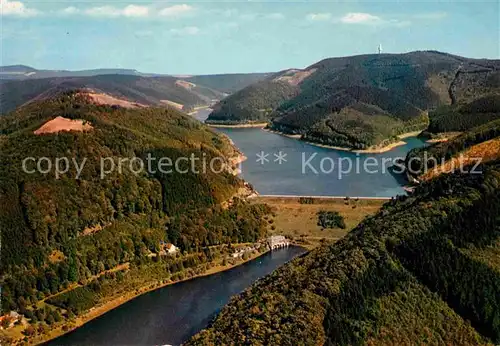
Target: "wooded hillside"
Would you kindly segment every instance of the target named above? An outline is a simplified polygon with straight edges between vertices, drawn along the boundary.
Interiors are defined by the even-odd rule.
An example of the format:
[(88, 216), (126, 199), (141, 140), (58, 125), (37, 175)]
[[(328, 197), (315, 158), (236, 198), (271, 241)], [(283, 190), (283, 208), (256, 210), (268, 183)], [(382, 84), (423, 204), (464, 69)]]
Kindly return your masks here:
[[(0, 195), (1, 257), (2, 313), (14, 310), (28, 317), (33, 325), (39, 322), (53, 323), (63, 316), (67, 321), (117, 292), (132, 291), (151, 281), (178, 280), (204, 271), (209, 262), (222, 250), (218, 246), (241, 242), (252, 242), (265, 236), (267, 223), (261, 218), (270, 211), (263, 205), (250, 205), (237, 199), (230, 205), (222, 205), (243, 189), (243, 182), (232, 173), (229, 160), (239, 154), (226, 137), (220, 135), (185, 114), (170, 109), (154, 108), (127, 109), (114, 106), (97, 106), (85, 94), (69, 92), (54, 98), (30, 104), (0, 119)], [(146, 163), (149, 154), (157, 163), (161, 158), (198, 157), (194, 170), (188, 169), (191, 163), (181, 165), (182, 170), (160, 173), (158, 166), (137, 171), (137, 166), (125, 165), (110, 171), (101, 178), (103, 158), (142, 158)], [(54, 159), (65, 157), (85, 165), (79, 176), (73, 164), (67, 172), (56, 177), (54, 171), (43, 175), (32, 162), (28, 167), (32, 174), (22, 170), (22, 162), (26, 157)], [(77, 120), (87, 125), (86, 130), (34, 134), (36, 130), (56, 117)], [(225, 168), (219, 173), (203, 169), (202, 156), (208, 161), (217, 156)], [(162, 243), (174, 243), (181, 251), (177, 257), (160, 256)]]
[(397, 140), (397, 134), (425, 130), (428, 124), (427, 113), (443, 105), (456, 105), (472, 101), (484, 96), (500, 92), (500, 61), (472, 59), (434, 51), (420, 51), (403, 54), (364, 55), (326, 59), (301, 70), (288, 70), (274, 75), (261, 82), (252, 85), (225, 99), (215, 107), (207, 121), (231, 124), (257, 120), (269, 122), (271, 129), (290, 134), (300, 134), (305, 140), (323, 144), (358, 149), (364, 149)]
[(192, 338), (186, 345), (240, 344), (321, 345), (435, 344), (474, 345), (500, 342), (500, 267), (496, 257), (500, 236), (500, 161), (482, 166), (483, 175), (458, 174), (444, 175), (420, 186), (412, 196), (399, 198), (386, 204), (378, 214), (368, 218), (339, 242), (314, 250), (284, 266), (232, 299), (210, 326)]

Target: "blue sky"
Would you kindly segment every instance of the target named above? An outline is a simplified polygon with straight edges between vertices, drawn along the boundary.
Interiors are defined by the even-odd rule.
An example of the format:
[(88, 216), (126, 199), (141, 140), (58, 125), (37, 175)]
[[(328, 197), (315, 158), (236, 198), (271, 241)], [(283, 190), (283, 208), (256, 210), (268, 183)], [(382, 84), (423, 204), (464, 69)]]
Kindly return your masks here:
[(209, 1), (183, 2), (138, 0), (129, 2), (118, 1), (21, 0), (1, 0), (1, 65), (24, 64), (43, 69), (133, 68), (140, 71), (175, 74), (200, 74), (234, 72), (263, 72), (305, 67), (323, 58), (376, 52), (380, 42), (385, 52), (396, 53), (418, 50), (435, 49), (469, 57), (500, 58), (499, 1), (475, 2), (386, 1), (382, 2), (312, 1)]

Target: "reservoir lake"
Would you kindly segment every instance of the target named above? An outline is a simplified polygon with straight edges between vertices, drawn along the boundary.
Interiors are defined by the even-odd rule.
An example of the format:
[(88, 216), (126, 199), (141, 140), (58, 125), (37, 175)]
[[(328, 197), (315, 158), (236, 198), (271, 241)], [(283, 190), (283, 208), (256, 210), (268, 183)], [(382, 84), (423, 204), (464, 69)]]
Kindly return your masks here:
[[(336, 196), (365, 197), (389, 197), (406, 194), (403, 188), (407, 181), (401, 176), (392, 174), (388, 168), (394, 164), (397, 158), (405, 158), (408, 151), (414, 148), (422, 147), (428, 145), (425, 141), (415, 137), (403, 139), (406, 144), (384, 153), (376, 154), (358, 154), (351, 152), (324, 148), (308, 144), (302, 141), (266, 131), (258, 128), (216, 128), (222, 133), (228, 135), (248, 159), (241, 164), (242, 177), (251, 184), (262, 195)], [(205, 121), (211, 110), (201, 110), (194, 115), (198, 120)], [(266, 155), (265, 160), (258, 160)]]
[[(344, 196), (371, 197), (390, 197), (404, 193), (405, 180), (400, 176), (392, 174), (388, 170), (396, 158), (404, 158), (409, 150), (428, 145), (418, 138), (404, 138), (405, 144), (385, 153), (375, 154), (361, 154), (324, 148), (256, 128), (217, 128), (222, 133), (227, 134), (248, 159), (241, 164), (241, 175), (262, 195)], [(114, 309), (71, 332), (47, 343), (50, 345), (179, 345), (207, 326), (232, 296), (241, 292), (256, 281), (305, 251), (299, 246), (276, 250), (230, 270), (164, 287), (140, 296)], [(201, 121), (205, 121), (211, 111), (206, 109), (197, 112), (194, 116)], [(365, 170), (367, 159), (371, 162)]]

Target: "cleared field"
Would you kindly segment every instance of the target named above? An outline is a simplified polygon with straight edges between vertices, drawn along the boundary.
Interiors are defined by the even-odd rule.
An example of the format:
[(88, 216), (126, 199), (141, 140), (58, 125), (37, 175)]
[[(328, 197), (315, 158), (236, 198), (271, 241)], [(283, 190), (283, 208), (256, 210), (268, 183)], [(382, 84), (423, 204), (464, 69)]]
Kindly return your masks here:
[[(346, 200), (342, 198), (337, 199), (329, 198), (314, 198), (310, 199), (311, 204), (301, 203), (299, 198), (295, 197), (257, 197), (252, 200), (258, 203), (265, 203), (269, 205), (273, 208), (273, 217), (268, 218), (270, 234), (277, 234), (284, 235), (293, 240), (297, 244), (305, 247), (311, 249), (326, 241), (336, 241), (344, 236), (367, 216), (375, 214), (387, 200), (380, 199), (354, 199)], [(344, 218), (346, 228), (323, 229), (318, 224), (318, 211), (338, 211)]]

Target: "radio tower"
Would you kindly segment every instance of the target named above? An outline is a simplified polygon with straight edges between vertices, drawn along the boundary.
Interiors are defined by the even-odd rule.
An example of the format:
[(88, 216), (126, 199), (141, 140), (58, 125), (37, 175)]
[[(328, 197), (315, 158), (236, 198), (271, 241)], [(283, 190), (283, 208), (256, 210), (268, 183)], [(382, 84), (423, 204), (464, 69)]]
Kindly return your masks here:
[(382, 46), (383, 45), (379, 44), (378, 49), (378, 54), (381, 54), (382, 52)]

